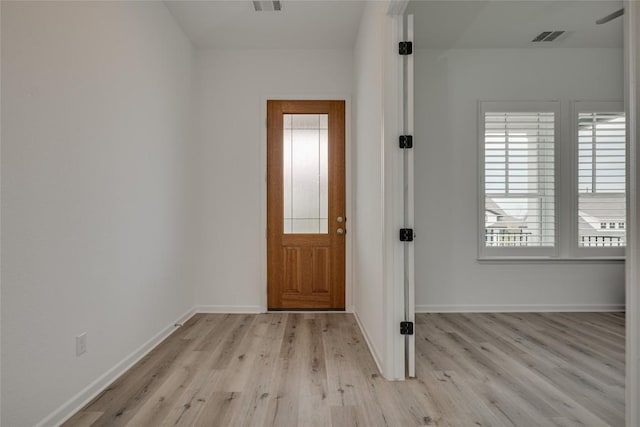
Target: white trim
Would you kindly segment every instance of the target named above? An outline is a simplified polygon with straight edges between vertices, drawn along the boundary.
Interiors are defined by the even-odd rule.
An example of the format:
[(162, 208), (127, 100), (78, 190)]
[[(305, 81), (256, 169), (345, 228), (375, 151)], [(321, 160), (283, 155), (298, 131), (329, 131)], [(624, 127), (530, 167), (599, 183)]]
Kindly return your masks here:
[[(408, 303), (406, 310), (406, 320), (415, 323), (415, 244), (408, 244), (406, 251), (407, 260), (405, 260), (407, 280), (407, 288), (405, 297)], [(406, 58), (406, 93), (402, 93), (406, 98), (406, 111), (404, 111), (406, 123), (406, 133), (409, 135), (414, 135), (414, 95), (415, 89), (414, 80), (414, 59), (415, 55), (408, 55)], [(407, 203), (406, 210), (407, 225), (411, 228), (415, 228), (415, 214), (414, 149), (406, 150), (407, 161), (405, 167)], [(415, 364), (415, 335), (409, 335), (405, 337), (407, 341), (406, 354), (406, 372), (409, 377), (416, 377)], [(411, 14), (406, 16), (406, 41), (414, 42), (414, 15)]]
[[(260, 174), (260, 242), (260, 283), (257, 291), (261, 298), (260, 307), (262, 312), (267, 312), (267, 233), (267, 136), (267, 100), (345, 100), (345, 186), (347, 227), (352, 216), (353, 210), (353, 189), (352, 170), (354, 170), (354, 156), (352, 156), (352, 139), (351, 135), (352, 117), (352, 106), (351, 95), (344, 93), (320, 93), (316, 94), (287, 93), (267, 94), (260, 97), (260, 130), (260, 162), (259, 166)], [(345, 260), (345, 308), (353, 305), (353, 233), (347, 232), (346, 237)]]
[[(2, 409), (2, 382), (1, 373), (0, 374), (0, 423), (1, 425), (2, 415), (1, 416)], [(1, 301), (2, 290), (1, 279), (0, 280), (0, 307), (2, 306)], [(1, 343), (0, 346), (0, 366), (2, 366), (2, 354)], [(0, 153), (2, 152), (2, 148), (1, 137), (0, 138)], [(1, 231), (2, 227), (0, 226), (0, 236), (4, 235)], [(1, 12), (2, 8), (0, 6), (0, 23), (1, 21)], [(1, 310), (0, 308), (0, 319), (2, 319)], [(1, 325), (1, 320), (0, 323), (0, 331), (2, 330)], [(2, 259), (1, 252), (0, 254), (0, 260)], [(0, 223), (2, 225), (2, 221), (0, 217)], [(0, 49), (0, 59), (1, 57), (1, 48)], [(0, 83), (1, 81), (1, 71), (0, 74)], [(2, 117), (1, 112), (0, 113), (0, 117)], [(0, 136), (2, 133), (0, 130)], [(0, 65), (0, 70), (2, 68)], [(0, 172), (0, 176), (2, 175)], [(1, 184), (0, 188), (2, 188)], [(1, 41), (0, 45), (1, 46)], [(1, 159), (1, 154), (0, 157)], [(1, 201), (1, 196), (0, 199)], [(1, 372), (1, 368), (0, 371)]]
[(428, 305), (416, 305), (416, 313), (481, 313), (540, 312), (620, 312), (625, 310), (625, 304), (516, 304), (494, 305)]
[(593, 264), (621, 264), (625, 263), (625, 257), (574, 257), (566, 258), (544, 257), (499, 257), (495, 257), (481, 258), (477, 258), (477, 262), (483, 264), (512, 264), (517, 263), (536, 264), (582, 264), (586, 263)]
[(263, 306), (259, 305), (200, 305), (195, 308), (195, 313), (217, 313), (240, 314), (256, 314), (268, 312)]
[(362, 334), (369, 349), (371, 355), (377, 367), (379, 372), (382, 376), (386, 378), (381, 363), (381, 359), (375, 348), (371, 343), (371, 340), (365, 328), (364, 328), (356, 311), (352, 311), (355, 318), (359, 328)]
[(191, 308), (151, 338), (137, 349), (123, 359), (58, 408), (51, 413), (36, 425), (36, 427), (42, 427), (62, 424), (79, 411), (113, 382), (121, 376), (172, 334), (177, 330), (176, 324), (182, 324), (189, 320), (196, 312), (193, 308)]
[(626, 383), (625, 387), (626, 407), (626, 427), (634, 427), (640, 425), (640, 375), (639, 320), (640, 296), (638, 290), (638, 246), (640, 239), (638, 232), (640, 210), (638, 206), (637, 190), (640, 186), (637, 163), (639, 155), (637, 143), (637, 137), (640, 132), (640, 121), (637, 116), (638, 112), (638, 98), (640, 94), (638, 90), (638, 80), (640, 76), (640, 65), (638, 37), (639, 33), (640, 9), (636, 1), (627, 0), (624, 5), (625, 10), (624, 21), (624, 47), (625, 65), (624, 69), (625, 93), (625, 106), (627, 121), (628, 160), (627, 181), (629, 183), (627, 191), (627, 230), (626, 299), (627, 303), (626, 324)]

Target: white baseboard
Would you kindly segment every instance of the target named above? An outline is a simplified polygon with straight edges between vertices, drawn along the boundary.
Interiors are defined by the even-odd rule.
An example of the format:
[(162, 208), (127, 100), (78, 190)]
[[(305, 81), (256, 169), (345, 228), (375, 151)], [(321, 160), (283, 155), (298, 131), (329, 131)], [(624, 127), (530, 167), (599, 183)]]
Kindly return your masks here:
[(232, 313), (249, 314), (264, 313), (265, 311), (263, 307), (258, 305), (243, 306), (227, 305), (199, 305), (201, 306), (196, 306), (195, 311), (198, 313)]
[(384, 372), (382, 368), (381, 361), (380, 357), (375, 348), (372, 344), (369, 336), (366, 330), (363, 326), (356, 311), (354, 309), (352, 312), (355, 318), (363, 336), (371, 354), (378, 369), (380, 374), (384, 377)]
[(114, 381), (122, 375), (157, 346), (177, 329), (175, 323), (183, 324), (197, 312), (192, 308), (186, 312), (169, 325), (164, 328), (149, 340), (123, 359), (118, 363), (57, 409), (37, 424), (36, 427), (42, 427), (57, 426), (63, 423), (80, 410)]
[(531, 305), (513, 304), (506, 304), (504, 305), (417, 305), (415, 309), (415, 313), (475, 313), (498, 312), (619, 312), (625, 310), (625, 304), (535, 304)]

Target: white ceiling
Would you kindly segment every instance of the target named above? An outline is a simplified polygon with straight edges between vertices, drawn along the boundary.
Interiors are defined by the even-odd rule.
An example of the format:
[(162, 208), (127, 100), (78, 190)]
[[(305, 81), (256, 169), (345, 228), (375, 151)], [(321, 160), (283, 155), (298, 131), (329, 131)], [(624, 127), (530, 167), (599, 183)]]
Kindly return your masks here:
[[(596, 20), (622, 8), (622, 1), (546, 1), (542, 0), (528, 1), (414, 1), (409, 5), (409, 11), (415, 15), (415, 39), (417, 48), (499, 48), (552, 47), (622, 47), (623, 18), (619, 18), (606, 24), (596, 25)], [(555, 42), (530, 43), (541, 31), (564, 30), (568, 32)]]
[(168, 8), (184, 31), (196, 46), (203, 48), (244, 49), (277, 48), (351, 48), (355, 43), (358, 29), (364, 6), (364, 1), (347, 1), (281, 0), (282, 12), (255, 12), (251, 0), (201, 1), (165, 1)]

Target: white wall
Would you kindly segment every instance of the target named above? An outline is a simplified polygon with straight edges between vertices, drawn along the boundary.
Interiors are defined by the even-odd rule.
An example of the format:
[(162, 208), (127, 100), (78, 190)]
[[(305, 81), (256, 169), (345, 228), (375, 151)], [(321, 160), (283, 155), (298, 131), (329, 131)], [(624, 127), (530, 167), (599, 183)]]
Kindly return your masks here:
[[(477, 100), (561, 100), (564, 122), (568, 123), (571, 100), (623, 100), (623, 62), (621, 49), (484, 49), (466, 50), (445, 50), (418, 50), (416, 54), (416, 140), (415, 144), (416, 228), (416, 301), (418, 310), (473, 310), (601, 308), (616, 308), (624, 304), (624, 265), (620, 263), (537, 263), (509, 262), (494, 264), (477, 262), (477, 145)], [(561, 187), (561, 204), (571, 203), (571, 195)]]
[(198, 96), (197, 101), (200, 169), (199, 188), (201, 204), (196, 208), (202, 216), (197, 224), (200, 231), (197, 301), (201, 309), (211, 311), (260, 311), (266, 307), (266, 239), (265, 233), (266, 193), (266, 99), (306, 98), (349, 99), (352, 91), (353, 62), (351, 49), (337, 50), (275, 50), (206, 50), (198, 52), (196, 64)]
[(351, 225), (354, 242), (354, 256), (353, 260), (354, 272), (354, 309), (366, 334), (372, 351), (379, 364), (384, 363), (386, 341), (385, 336), (384, 302), (383, 221), (384, 204), (383, 193), (384, 103), (384, 27), (386, 8), (381, 4), (367, 4), (362, 18), (354, 51), (355, 92), (354, 103), (354, 192), (355, 198), (353, 218)]
[[(53, 413), (46, 425), (53, 425), (70, 405), (53, 415), (65, 402), (82, 403), (70, 399), (169, 325), (193, 306), (194, 291), (186, 273), (187, 244), (188, 128), (192, 47), (161, 2), (2, 2), (2, 382), (2, 425), (9, 427), (31, 426)], [(80, 358), (75, 356), (75, 335), (88, 333), (88, 352)]]
[(399, 102), (399, 58), (396, 53), (397, 45), (396, 38), (397, 20), (388, 15), (389, 2), (369, 2), (366, 7), (360, 25), (354, 52), (355, 91), (354, 102), (354, 213), (351, 228), (354, 240), (353, 265), (354, 310), (373, 354), (384, 376), (390, 379), (404, 378), (404, 341), (397, 328), (403, 316), (402, 269), (401, 255), (402, 245), (396, 237), (401, 224), (401, 209), (402, 185), (398, 178), (401, 165), (401, 151), (397, 146)]

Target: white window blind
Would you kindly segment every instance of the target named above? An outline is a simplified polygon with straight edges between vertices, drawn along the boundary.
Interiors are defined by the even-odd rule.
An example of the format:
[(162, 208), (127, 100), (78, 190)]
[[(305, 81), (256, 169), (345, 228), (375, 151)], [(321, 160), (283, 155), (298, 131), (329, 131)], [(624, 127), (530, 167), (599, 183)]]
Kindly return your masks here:
[(626, 141), (625, 116), (624, 112), (596, 112), (590, 111), (577, 113), (578, 128), (578, 246), (582, 248), (609, 248), (626, 246), (626, 180), (625, 147)]
[(484, 224), (483, 243), (485, 248), (551, 248), (555, 247), (556, 225), (555, 198), (555, 155), (556, 133), (556, 111), (490, 111), (483, 107), (481, 117), (484, 127), (483, 165), (484, 173), (483, 178)]

